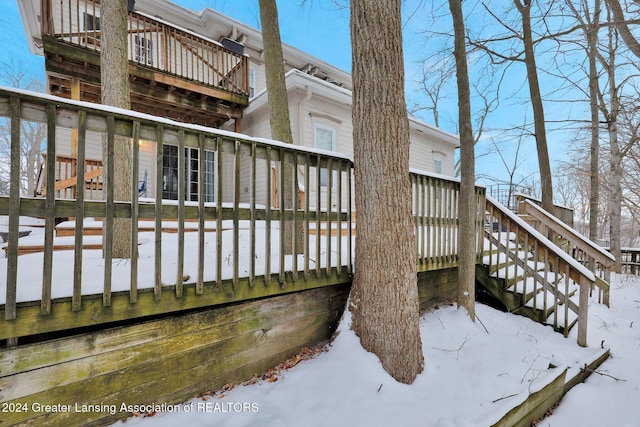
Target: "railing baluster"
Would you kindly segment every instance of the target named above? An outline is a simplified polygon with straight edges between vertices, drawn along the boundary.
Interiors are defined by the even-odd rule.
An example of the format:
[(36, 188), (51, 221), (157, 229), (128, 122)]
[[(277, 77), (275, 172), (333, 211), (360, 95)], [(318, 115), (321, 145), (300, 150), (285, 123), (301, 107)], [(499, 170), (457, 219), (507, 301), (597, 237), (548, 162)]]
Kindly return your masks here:
[(240, 193), (241, 160), (240, 155), (240, 142), (236, 140), (234, 143), (234, 185), (233, 208), (233, 268), (233, 289), (237, 291), (239, 271), (239, 215)]
[(217, 155), (216, 164), (216, 173), (215, 180), (216, 196), (215, 200), (216, 208), (216, 285), (217, 289), (221, 289), (222, 285), (222, 261), (223, 257), (222, 238), (223, 229), (222, 225), (223, 211), (223, 166), (225, 164), (222, 151), (223, 141), (219, 136), (216, 140), (216, 151)]
[(292, 225), (292, 277), (295, 282), (298, 277), (298, 249), (299, 251), (298, 245), (299, 223), (298, 219), (299, 201), (299, 193), (298, 160), (296, 152), (291, 152), (292, 164), (292, 173), (293, 177), (292, 188), (290, 189), (292, 201), (292, 212), (293, 218), (291, 223)]
[(155, 255), (154, 266), (154, 297), (155, 301), (160, 301), (162, 292), (162, 210), (163, 188), (163, 172), (164, 130), (162, 125), (156, 126), (156, 168), (155, 191), (155, 204), (154, 241), (154, 251)]
[(316, 278), (320, 278), (321, 270), (321, 225), (320, 218), (322, 213), (321, 196), (321, 187), (321, 157), (318, 153), (316, 156), (316, 184), (315, 188), (316, 192), (316, 252), (315, 256), (316, 264)]
[(278, 197), (279, 195), (279, 215), (280, 219), (279, 224), (279, 268), (279, 283), (282, 288), (285, 284), (285, 237), (286, 235), (285, 230), (287, 226), (285, 219), (285, 194), (287, 190), (285, 187), (285, 152), (281, 147), (278, 151), (278, 158), (280, 173)]
[[(104, 229), (108, 231), (113, 230), (114, 226), (114, 152), (115, 126), (115, 118), (112, 114), (107, 117), (107, 137), (106, 162), (106, 202), (104, 224)], [(103, 235), (104, 255), (104, 260), (105, 268), (104, 273), (103, 306), (111, 306), (112, 265), (113, 241), (113, 235), (110, 231)]]
[(74, 273), (73, 284), (72, 311), (81, 311), (81, 301), (82, 296), (81, 292), (83, 249), (85, 190), (86, 134), (86, 123), (87, 117), (85, 111), (78, 111), (78, 147), (76, 191), (76, 208), (74, 258)]
[(271, 279), (271, 251), (272, 253), (271, 230), (272, 224), (271, 219), (272, 203), (272, 180), (271, 176), (272, 172), (271, 157), (271, 147), (267, 147), (265, 151), (265, 178), (266, 188), (265, 195), (266, 199), (265, 226), (265, 238), (266, 242), (265, 247), (266, 247), (265, 256), (265, 286), (269, 286)]
[[(256, 186), (257, 180), (256, 161), (257, 153), (256, 142), (251, 142), (250, 163), (250, 171), (251, 181), (250, 185), (251, 189), (250, 202), (250, 251), (249, 256), (250, 260), (249, 271), (249, 285), (252, 289), (255, 285), (256, 243)], [(267, 254), (269, 251), (265, 251)]]
[(185, 147), (185, 131), (182, 129), (178, 131), (178, 190), (177, 211), (178, 215), (177, 222), (178, 239), (177, 254), (177, 258), (176, 262), (177, 266), (175, 289), (176, 297), (181, 298), (183, 294), (184, 270), (184, 228), (185, 214), (186, 182), (185, 170), (187, 166), (186, 162)]
[(205, 191), (206, 183), (206, 163), (205, 138), (204, 134), (199, 134), (198, 137), (198, 267), (198, 271), (195, 291), (196, 295), (202, 295), (204, 291), (204, 279), (205, 257), (205, 201), (206, 195)]
[(310, 155), (307, 151), (305, 154), (304, 179), (304, 250), (304, 277), (306, 281), (309, 276), (310, 241), (310, 224), (309, 220), (310, 200)]
[(138, 201), (139, 193), (138, 188), (139, 182), (140, 160), (140, 121), (134, 121), (132, 135), (132, 171), (131, 194), (131, 247), (130, 252), (131, 256), (130, 283), (130, 303), (137, 303), (138, 269), (138, 229), (139, 205)]
[(18, 245), (20, 210), (20, 173), (21, 157), (20, 153), (21, 149), (21, 100), (13, 95), (10, 99), (11, 128), (10, 173), (9, 227), (9, 238), (7, 252), (8, 261), (7, 266), (7, 281), (5, 307), (5, 320), (11, 320), (16, 318), (17, 284), (18, 256)]

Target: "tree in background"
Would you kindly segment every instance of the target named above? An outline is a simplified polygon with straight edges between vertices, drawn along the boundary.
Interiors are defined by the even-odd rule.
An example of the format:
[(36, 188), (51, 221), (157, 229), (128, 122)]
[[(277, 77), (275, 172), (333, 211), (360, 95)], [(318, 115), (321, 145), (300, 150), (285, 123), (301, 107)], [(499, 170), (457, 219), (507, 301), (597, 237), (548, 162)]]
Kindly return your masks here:
[[(127, 25), (128, 19), (127, 0), (101, 0), (101, 103), (107, 105), (128, 109), (130, 108), (129, 78), (128, 69), (128, 36)], [(114, 140), (114, 172), (113, 179), (114, 199), (118, 201), (131, 201), (131, 138), (116, 136)], [(113, 258), (128, 258), (132, 257), (130, 240), (131, 236), (131, 220), (124, 218), (116, 218), (114, 222), (113, 237)], [(103, 140), (103, 159), (107, 159), (107, 145), (105, 136)], [(103, 162), (106, 177), (106, 164)]]
[[(284, 62), (279, 28), (277, 6), (275, 0), (259, 0), (260, 15), (264, 52), (266, 81), (270, 119), (271, 139), (287, 143), (293, 144), (293, 139), (290, 122), (288, 98), (285, 77)], [(293, 171), (291, 167), (291, 162), (287, 163), (282, 159), (280, 173), (284, 174), (284, 188), (279, 190), (283, 192), (285, 209), (293, 209), (293, 198), (297, 196), (297, 190), (295, 196), (291, 190), (293, 186)], [(284, 230), (284, 250), (286, 254), (294, 254), (293, 229), (289, 223)], [(302, 232), (297, 234), (302, 237)]]
[(475, 274), (477, 233), (476, 229), (477, 221), (477, 204), (475, 188), (475, 160), (474, 147), (475, 143), (471, 119), (471, 100), (469, 84), (464, 19), (462, 8), (462, 0), (449, 0), (449, 5), (452, 15), (455, 38), (454, 45), (454, 54), (456, 62), (456, 71), (458, 91), (461, 178), (460, 187), (458, 223), (459, 230), (458, 235), (458, 255), (459, 259), (457, 305), (466, 309), (471, 319), (475, 321)]
[(542, 195), (542, 208), (551, 213), (554, 213), (552, 177), (548, 149), (544, 110), (538, 77), (538, 72), (535, 58), (534, 43), (531, 25), (531, 7), (533, 0), (513, 0), (516, 7), (522, 18), (522, 41), (524, 49), (524, 63), (525, 63), (534, 119), (534, 135), (536, 140)]
[[(42, 159), (41, 152), (44, 147), (46, 136), (46, 124), (38, 122), (33, 122), (21, 120), (21, 155), (20, 174), (22, 178), (20, 182), (20, 193), (24, 195), (31, 195), (36, 190), (38, 174)], [(3, 64), (3, 69), (0, 73), (0, 79), (3, 83), (13, 87), (43, 92), (45, 87), (42, 82), (28, 73), (21, 65)], [(9, 119), (1, 119), (0, 124), (0, 157), (9, 158), (11, 149), (11, 128)], [(0, 162), (0, 194), (8, 194), (9, 188), (9, 162)]]
[(358, 228), (354, 276), (350, 299), (350, 309), (353, 314), (352, 328), (359, 337), (363, 347), (380, 357), (383, 368), (398, 381), (411, 384), (422, 370), (424, 363), (419, 326), (419, 305), (416, 278), (417, 270), (411, 206), (412, 194), (409, 173), (409, 126), (404, 95), (404, 71), (400, 11), (400, 0), (351, 0), (351, 22), (353, 89), (353, 127), (356, 224)]
[[(638, 58), (640, 58), (640, 44), (632, 32), (625, 18), (623, 9), (619, 0), (606, 0), (606, 4), (611, 12), (612, 20), (618, 32), (630, 51)], [(636, 6), (640, 5), (640, 1), (634, 0)], [(635, 13), (637, 17), (638, 10), (636, 8)]]

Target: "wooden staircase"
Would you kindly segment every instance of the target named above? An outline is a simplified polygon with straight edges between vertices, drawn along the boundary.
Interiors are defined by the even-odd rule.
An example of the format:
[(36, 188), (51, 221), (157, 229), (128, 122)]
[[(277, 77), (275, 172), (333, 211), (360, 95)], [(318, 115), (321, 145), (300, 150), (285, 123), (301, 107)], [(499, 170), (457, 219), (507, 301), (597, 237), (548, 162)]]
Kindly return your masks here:
[[(523, 315), (541, 323), (550, 325), (567, 337), (572, 327), (578, 324), (578, 344), (586, 346), (586, 325), (589, 295), (597, 288), (600, 302), (609, 305), (609, 284), (595, 273), (604, 273), (608, 280), (608, 270), (614, 261), (608, 253), (538, 207), (530, 208), (528, 214), (544, 227), (539, 231), (512, 212), (491, 198), (487, 197), (484, 237), (484, 247), (482, 261), (476, 268), (476, 280), (481, 287), (499, 301), (510, 312)], [(565, 250), (547, 238), (552, 234), (555, 241), (561, 241)], [(572, 255), (586, 254), (590, 255), (576, 259)]]

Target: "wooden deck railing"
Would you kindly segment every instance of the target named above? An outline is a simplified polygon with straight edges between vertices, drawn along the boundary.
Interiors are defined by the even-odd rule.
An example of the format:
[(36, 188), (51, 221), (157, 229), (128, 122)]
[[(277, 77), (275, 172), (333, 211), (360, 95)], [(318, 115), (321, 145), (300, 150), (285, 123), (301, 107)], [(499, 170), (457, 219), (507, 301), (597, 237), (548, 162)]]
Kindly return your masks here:
[[(105, 201), (88, 201), (83, 192), (77, 192), (75, 199), (58, 199), (54, 191), (47, 191), (45, 198), (20, 198), (19, 186), (10, 186), (10, 196), (0, 198), (0, 214), (9, 216), (7, 257), (0, 272), (1, 304), (0, 339), (43, 333), (261, 297), (350, 281), (351, 272), (352, 234), (352, 162), (344, 156), (322, 154), (291, 145), (265, 142), (125, 111), (110, 109), (97, 105), (93, 108), (57, 97), (0, 88), (0, 117), (9, 117), (12, 127), (11, 182), (20, 182), (20, 125), (22, 120), (45, 122), (48, 130), (46, 166), (49, 171), (56, 169), (56, 128), (61, 127), (78, 129), (78, 163), (85, 162), (87, 132), (126, 136), (132, 139), (132, 177), (130, 202), (116, 201), (113, 196), (113, 157), (103, 160)], [(124, 262), (112, 258), (108, 249), (98, 264), (93, 263), (91, 251), (82, 250), (88, 236), (83, 235), (83, 219), (101, 217), (108, 231), (115, 218), (130, 218), (132, 222), (131, 245), (134, 254), (144, 249), (145, 253)], [(43, 217), (42, 254), (18, 256), (20, 216)], [(163, 200), (163, 145), (176, 145), (179, 158), (178, 177), (179, 200)], [(138, 180), (141, 157), (139, 139), (155, 146), (152, 156), (157, 165), (149, 177), (153, 190), (148, 199), (138, 200)], [(185, 148), (199, 151), (199, 176), (196, 202), (185, 202)], [(72, 256), (66, 257), (54, 250), (57, 243), (55, 236), (56, 219), (74, 217), (76, 222)], [(279, 208), (271, 208), (272, 166), (279, 172)], [(298, 257), (285, 254), (285, 238), (302, 244)], [(300, 188), (306, 188), (304, 203), (294, 196), (294, 206), (285, 206), (285, 192), (297, 194)], [(138, 232), (138, 222), (144, 218), (152, 218), (155, 224), (153, 232)], [(185, 222), (196, 220), (199, 230), (185, 238)], [(56, 188), (56, 174), (46, 174), (46, 188)], [(176, 233), (163, 233), (164, 221), (175, 223)], [(112, 233), (105, 233), (99, 240), (108, 248), (112, 243)], [(287, 187), (282, 171), (287, 168), (292, 172), (293, 182)], [(76, 175), (79, 182), (85, 181), (88, 173), (80, 167)], [(345, 233), (311, 233), (323, 229), (344, 229)], [(206, 152), (214, 154), (214, 166), (205, 164)], [(124, 265), (127, 269), (126, 279), (114, 273)], [(327, 192), (320, 178), (324, 173), (328, 177)], [(176, 265), (167, 274), (166, 263)]]
[(539, 226), (537, 229), (541, 234), (546, 235), (551, 231), (556, 236), (560, 245), (565, 251), (582, 264), (588, 267), (596, 277), (596, 285), (599, 291), (599, 302), (609, 306), (610, 304), (610, 272), (615, 263), (615, 258), (607, 251), (587, 238), (578, 233), (564, 223), (557, 220), (545, 210), (528, 200), (523, 200), (519, 206), (520, 212), (530, 216), (534, 219)]
[[(221, 43), (207, 39), (183, 29), (177, 28), (156, 18), (132, 10), (129, 14), (128, 26), (129, 60), (138, 64), (240, 95), (248, 95), (248, 57), (223, 47)], [(74, 45), (93, 51), (99, 52), (101, 48), (100, 7), (100, 0), (56, 0), (43, 2), (43, 33)], [(51, 9), (45, 8), (48, 3)]]
[[(429, 174), (422, 172), (412, 172), (410, 176), (412, 184), (414, 222), (416, 241), (416, 249), (419, 271), (424, 271), (458, 266), (458, 201), (460, 184), (458, 180)], [(483, 215), (486, 191), (484, 187), (478, 186), (476, 190), (477, 206), (477, 223), (478, 237), (476, 249), (478, 263), (481, 258), (483, 241), (481, 231), (483, 227)]]
[(621, 248), (621, 255), (622, 271), (627, 274), (640, 275), (640, 248)]
[[(516, 281), (521, 288), (518, 293), (531, 296), (527, 304), (543, 313), (544, 318), (540, 319), (567, 333), (577, 315), (578, 331), (578, 344), (586, 346), (588, 299), (590, 287), (596, 283), (593, 273), (576, 261), (511, 211), (491, 198), (487, 196), (486, 208), (487, 214), (485, 234), (487, 241), (485, 251), (489, 254), (487, 262), (490, 268), (503, 269), (505, 282)], [(516, 267), (510, 267), (513, 262)], [(546, 318), (548, 312), (550, 318)]]
[[(57, 198), (55, 192), (47, 191), (45, 197), (21, 198), (18, 186), (11, 186), (9, 197), (0, 197), (0, 214), (9, 216), (6, 258), (0, 259), (0, 340), (127, 320), (350, 282), (352, 271), (354, 224), (352, 161), (338, 154), (331, 155), (287, 144), (273, 143), (125, 111), (17, 90), (0, 88), (0, 117), (9, 117), (12, 127), (11, 183), (20, 181), (20, 125), (23, 120), (47, 123), (46, 169), (56, 170), (56, 128), (78, 129), (78, 163), (85, 162), (87, 142), (88, 131), (106, 135), (107, 140), (118, 134), (132, 139), (132, 161), (131, 201), (113, 200), (113, 157), (101, 160), (106, 173), (103, 179), (104, 201), (88, 200), (84, 192), (77, 192), (72, 199)], [(412, 172), (419, 270), (457, 266), (457, 181)], [(189, 149), (199, 153), (197, 201), (185, 202), (187, 173), (178, 166), (178, 200), (162, 200), (165, 145), (176, 145), (179, 166), (195, 161), (184, 156)], [(96, 243), (107, 249), (114, 243), (112, 233), (84, 233), (84, 227), (94, 227), (98, 216), (108, 231), (115, 218), (131, 218), (131, 249), (137, 255), (126, 261), (112, 258), (110, 250), (95, 250)], [(21, 216), (44, 217), (44, 227), (27, 238), (40, 233), (43, 253), (18, 256), (20, 221)], [(141, 157), (140, 139), (151, 149), (155, 169), (149, 171), (149, 195), (140, 201), (137, 196)], [(74, 237), (56, 237), (56, 219), (75, 218)], [(285, 254), (285, 238), (300, 249), (297, 256)], [(46, 188), (56, 188), (56, 174), (46, 174)], [(484, 211), (484, 188), (478, 188), (479, 213)], [(77, 182), (86, 181), (88, 172), (80, 167), (76, 172)], [(294, 181), (287, 185), (283, 171), (290, 169)], [(285, 206), (285, 193), (292, 193), (293, 206)], [(174, 232), (165, 232), (169, 221)], [(305, 197), (295, 197), (303, 188)], [(185, 232), (196, 224), (197, 231)], [(479, 238), (478, 255), (483, 250)]]
[[(78, 186), (78, 179), (77, 158), (65, 155), (56, 155), (55, 168), (53, 172), (55, 175), (55, 188), (56, 198), (76, 198)], [(90, 200), (101, 199), (103, 186), (102, 177), (103, 175), (102, 160), (85, 159), (84, 184), (79, 187), (84, 188), (85, 194), (85, 199)], [(44, 160), (40, 167), (36, 184), (35, 195), (45, 197), (47, 192), (46, 181), (47, 172), (44, 166), (46, 165), (46, 154), (43, 156)]]

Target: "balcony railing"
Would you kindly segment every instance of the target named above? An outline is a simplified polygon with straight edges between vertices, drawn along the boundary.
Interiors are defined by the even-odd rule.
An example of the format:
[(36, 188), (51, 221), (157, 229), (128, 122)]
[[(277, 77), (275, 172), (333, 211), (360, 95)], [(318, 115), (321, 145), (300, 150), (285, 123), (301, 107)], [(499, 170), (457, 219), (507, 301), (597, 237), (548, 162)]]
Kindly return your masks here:
[[(139, 65), (178, 77), (243, 96), (248, 95), (248, 60), (246, 56), (225, 48), (222, 44), (138, 12), (132, 11), (128, 13), (128, 50), (129, 60)], [(42, 33), (46, 36), (51, 36), (61, 41), (95, 52), (101, 51), (100, 0), (53, 0), (43, 3)]]

